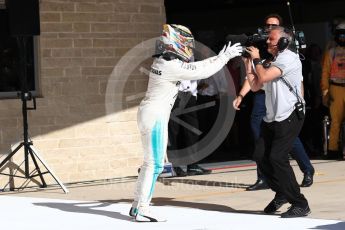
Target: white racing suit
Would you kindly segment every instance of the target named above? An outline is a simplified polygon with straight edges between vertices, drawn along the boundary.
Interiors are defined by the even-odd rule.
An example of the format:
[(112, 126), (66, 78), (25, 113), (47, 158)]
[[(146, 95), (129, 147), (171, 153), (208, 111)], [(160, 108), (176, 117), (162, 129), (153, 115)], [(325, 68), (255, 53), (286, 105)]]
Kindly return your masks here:
[(164, 158), (166, 153), (168, 138), (168, 124), (171, 110), (173, 106), (178, 93), (180, 80), (195, 80), (208, 78), (220, 70), (228, 61), (231, 58), (239, 55), (230, 54), (226, 51), (216, 56), (201, 61), (189, 63), (184, 62), (178, 59), (168, 61), (160, 57), (155, 59), (152, 65), (149, 77), (148, 88), (145, 97), (140, 104), (138, 111), (138, 126), (141, 134), (144, 156), (144, 161), (141, 167), (136, 187), (134, 200), (132, 208), (148, 207), (151, 200), (157, 178), (163, 170), (164, 164)]

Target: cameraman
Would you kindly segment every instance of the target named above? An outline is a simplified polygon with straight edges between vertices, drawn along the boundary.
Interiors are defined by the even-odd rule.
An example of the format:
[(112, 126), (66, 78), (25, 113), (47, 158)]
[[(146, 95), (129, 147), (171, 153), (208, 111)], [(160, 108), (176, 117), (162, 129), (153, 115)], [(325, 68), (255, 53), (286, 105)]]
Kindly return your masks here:
[(285, 212), (281, 214), (282, 218), (298, 217), (307, 216), (310, 212), (308, 202), (300, 191), (295, 175), (289, 161), (288, 155), (302, 127), (304, 119), (304, 110), (297, 110), (303, 102), (301, 88), (302, 78), (302, 65), (298, 55), (288, 49), (287, 48), (292, 39), (291, 34), (286, 31), (283, 27), (278, 26), (271, 28), (267, 42), (268, 47), (267, 50), (273, 56), (272, 61), (269, 66), (264, 67), (260, 59), (259, 50), (252, 46), (245, 49), (251, 57), (246, 60), (247, 76), (252, 91), (257, 91), (261, 89), (265, 90), (265, 96), (266, 114), (263, 120), (261, 128), (260, 136), (255, 147), (254, 155), (257, 160), (258, 166), (265, 177), (267, 182), (272, 190), (276, 192), (275, 198), (270, 202), (264, 210), (265, 213), (274, 213), (284, 204), (289, 202), (293, 205)]
[[(300, 187), (310, 187), (313, 183), (313, 176), (315, 171), (300, 139), (297, 137), (295, 141), (294, 141), (292, 153), (299, 166), (300, 170), (304, 173), (304, 177)], [(266, 114), (265, 101), (265, 94), (264, 90), (260, 90), (254, 93), (253, 101), (253, 105), (251, 117), (251, 126), (255, 141), (258, 140), (260, 133), (260, 128), (263, 118)], [(276, 14), (269, 14), (265, 19), (265, 28), (266, 32), (274, 27), (282, 24), (282, 19), (280, 15)], [(267, 189), (268, 187), (264, 177), (258, 168), (257, 170), (257, 181), (246, 189), (247, 191), (251, 191), (263, 189)], [(233, 107), (238, 111), (243, 98), (250, 90), (250, 86), (248, 80), (245, 80), (243, 86), (238, 95), (233, 102)], [(260, 56), (266, 59), (265, 63), (269, 63), (273, 56), (265, 50), (260, 49)]]

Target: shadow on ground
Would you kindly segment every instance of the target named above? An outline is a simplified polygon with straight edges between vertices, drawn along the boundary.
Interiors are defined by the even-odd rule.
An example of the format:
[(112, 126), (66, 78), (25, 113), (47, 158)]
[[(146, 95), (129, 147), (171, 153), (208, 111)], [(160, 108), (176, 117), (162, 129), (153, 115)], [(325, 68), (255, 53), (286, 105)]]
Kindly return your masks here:
[(345, 222), (337, 222), (339, 223), (325, 225), (321, 225), (314, 228), (309, 228), (311, 229), (315, 229), (330, 230), (341, 230), (345, 229)]
[(113, 203), (105, 202), (100, 202), (96, 201), (95, 202), (91, 202), (69, 203), (46, 202), (32, 203), (37, 206), (52, 208), (55, 209), (58, 209), (65, 212), (80, 213), (90, 214), (103, 216), (111, 218), (113, 218), (126, 221), (132, 221), (132, 219), (130, 216), (121, 214), (122, 213), (112, 211), (98, 210), (98, 208), (106, 207), (111, 205)]
[(186, 178), (160, 178), (157, 180), (165, 185), (172, 185), (172, 183), (180, 183), (192, 185), (207, 186), (216, 187), (220, 187), (239, 188), (246, 188), (251, 185), (240, 183), (235, 183), (223, 181), (217, 181), (205, 180), (201, 180)]

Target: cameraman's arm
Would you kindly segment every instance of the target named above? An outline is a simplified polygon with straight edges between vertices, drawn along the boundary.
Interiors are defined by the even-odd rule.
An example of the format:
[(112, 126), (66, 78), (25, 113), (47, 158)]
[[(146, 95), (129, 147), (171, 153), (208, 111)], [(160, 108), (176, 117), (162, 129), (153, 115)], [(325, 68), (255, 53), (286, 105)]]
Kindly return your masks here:
[(282, 74), (282, 70), (275, 66), (271, 66), (267, 68), (265, 68), (260, 60), (259, 50), (256, 47), (250, 46), (251, 47), (247, 47), (246, 50), (250, 55), (253, 61), (255, 69), (255, 75), (256, 73), (258, 83), (261, 84), (274, 80), (274, 79), (280, 77)]
[(271, 66), (268, 68), (264, 68), (262, 64), (258, 64), (256, 65), (255, 66), (256, 74), (258, 78), (258, 82), (262, 84), (266, 82), (272, 81), (273, 80), (281, 76), (282, 74), (282, 70), (275, 66)]

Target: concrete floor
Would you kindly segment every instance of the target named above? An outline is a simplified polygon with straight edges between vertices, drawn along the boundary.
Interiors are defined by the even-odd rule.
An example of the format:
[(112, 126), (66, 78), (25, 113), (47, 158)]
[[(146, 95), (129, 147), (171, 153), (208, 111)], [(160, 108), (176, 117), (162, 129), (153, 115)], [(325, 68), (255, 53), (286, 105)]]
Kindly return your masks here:
[[(215, 168), (211, 174), (207, 175), (183, 177), (161, 178), (157, 184), (153, 201), (154, 205), (161, 206), (169, 206), (195, 208), (202, 210), (249, 214), (263, 214), (262, 210), (274, 196), (272, 190), (264, 190), (248, 192), (244, 188), (256, 181), (256, 167), (250, 164), (243, 164), (239, 167), (228, 166), (227, 163), (215, 165), (203, 165), (204, 167)], [(308, 199), (312, 212), (307, 218), (337, 220), (341, 220), (342, 227), (338, 229), (345, 229), (345, 161), (316, 160), (312, 161), (316, 171), (314, 178), (314, 184), (308, 188), (302, 188), (302, 192)], [(12, 196), (48, 198), (70, 200), (93, 201), (117, 203), (132, 202), (136, 177), (127, 177), (125, 178), (116, 178), (111, 180), (76, 183), (67, 185), (70, 193), (66, 194), (57, 186), (50, 186), (44, 189), (27, 188), (21, 191), (7, 192), (1, 192), (0, 195)], [(295, 162), (291, 161), (299, 182), (301, 182), (303, 175), (297, 167)], [(286, 205), (280, 209), (284, 211), (290, 206)]]

